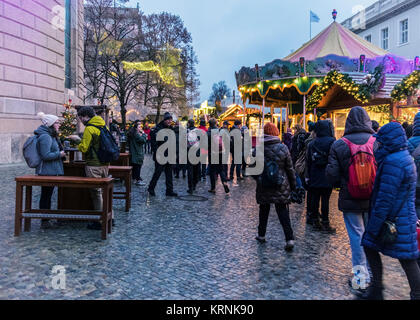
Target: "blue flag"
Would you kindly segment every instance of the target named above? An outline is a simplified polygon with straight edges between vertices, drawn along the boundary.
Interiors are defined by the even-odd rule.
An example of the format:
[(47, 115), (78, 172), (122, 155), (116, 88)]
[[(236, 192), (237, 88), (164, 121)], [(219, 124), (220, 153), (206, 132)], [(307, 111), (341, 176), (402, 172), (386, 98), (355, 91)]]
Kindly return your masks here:
[(310, 22), (314, 22), (317, 23), (321, 20), (320, 19), (314, 12), (310, 11)]

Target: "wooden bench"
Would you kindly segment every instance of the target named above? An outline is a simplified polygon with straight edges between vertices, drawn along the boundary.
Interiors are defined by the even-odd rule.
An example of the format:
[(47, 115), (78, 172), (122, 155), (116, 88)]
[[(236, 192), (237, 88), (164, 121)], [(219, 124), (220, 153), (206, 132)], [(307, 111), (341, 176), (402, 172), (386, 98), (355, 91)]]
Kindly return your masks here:
[[(107, 233), (112, 233), (112, 210), (113, 178), (105, 178), (101, 179), (63, 176), (23, 176), (15, 178), (16, 184), (15, 224), (15, 236), (19, 236), (22, 228), (22, 219), (24, 219), (24, 232), (30, 231), (31, 223), (31, 219), (50, 219), (69, 220), (100, 221), (102, 224), (102, 239), (106, 241)], [(98, 188), (102, 189), (103, 203), (103, 211), (78, 210), (56, 210), (32, 209), (32, 186), (39, 186), (65, 188)], [(25, 209), (22, 208), (23, 194), (24, 186), (25, 188)]]
[(113, 178), (117, 178), (123, 180), (125, 184), (125, 192), (114, 192), (113, 194), (113, 198), (116, 199), (125, 199), (125, 211), (129, 213), (131, 206), (131, 187), (132, 171), (132, 167), (130, 166), (109, 166), (109, 173)]

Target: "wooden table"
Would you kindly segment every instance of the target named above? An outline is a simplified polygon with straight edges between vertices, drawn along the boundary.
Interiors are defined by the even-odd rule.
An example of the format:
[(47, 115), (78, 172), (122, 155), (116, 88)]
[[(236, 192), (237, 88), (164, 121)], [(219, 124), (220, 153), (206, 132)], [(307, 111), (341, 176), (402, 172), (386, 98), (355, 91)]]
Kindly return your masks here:
[[(128, 213), (131, 207), (132, 171), (132, 166), (109, 166), (109, 174), (114, 178), (123, 180), (125, 185), (125, 192), (113, 192), (113, 199), (125, 199), (125, 211)], [(76, 190), (65, 189), (61, 188), (59, 191), (59, 203), (60, 209), (82, 209), (79, 207), (75, 207), (74, 198), (76, 196), (83, 201), (83, 206), (93, 210), (93, 205), (89, 193), (82, 189)], [(76, 162), (63, 163), (65, 176), (74, 176), (85, 177), (85, 170), (86, 162), (82, 161), (74, 161)]]
[[(94, 221), (100, 221), (102, 224), (102, 239), (107, 240), (107, 233), (112, 233), (112, 212), (113, 178), (91, 178), (56, 176), (23, 176), (15, 178), (16, 184), (15, 224), (15, 236), (19, 236), (22, 228), (22, 219), (24, 219), (24, 232), (30, 231), (31, 225), (31, 219), (48, 219), (71, 220)], [(32, 186), (67, 188), (75, 189), (82, 188), (86, 189), (95, 188), (100, 188), (103, 192), (103, 211), (83, 210), (69, 210), (59, 209), (55, 210), (37, 209), (32, 208)], [(23, 192), (25, 187), (25, 210), (22, 206)], [(76, 203), (76, 197), (72, 200)]]
[(128, 153), (120, 153), (120, 155), (119, 159), (111, 163), (111, 166), (129, 166), (130, 164), (130, 154)]

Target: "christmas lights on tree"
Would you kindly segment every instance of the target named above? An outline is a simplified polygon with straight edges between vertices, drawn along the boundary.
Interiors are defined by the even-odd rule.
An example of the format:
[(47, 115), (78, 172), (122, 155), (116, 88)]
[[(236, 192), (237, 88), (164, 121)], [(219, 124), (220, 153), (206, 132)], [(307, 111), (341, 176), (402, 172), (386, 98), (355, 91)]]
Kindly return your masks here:
[(73, 135), (76, 131), (76, 123), (77, 125), (76, 113), (71, 109), (73, 108), (71, 104), (73, 100), (69, 100), (68, 102), (63, 105), (65, 109), (62, 113), (62, 117), (63, 119), (60, 126), (59, 131), (59, 136), (62, 141), (63, 141), (71, 135)]

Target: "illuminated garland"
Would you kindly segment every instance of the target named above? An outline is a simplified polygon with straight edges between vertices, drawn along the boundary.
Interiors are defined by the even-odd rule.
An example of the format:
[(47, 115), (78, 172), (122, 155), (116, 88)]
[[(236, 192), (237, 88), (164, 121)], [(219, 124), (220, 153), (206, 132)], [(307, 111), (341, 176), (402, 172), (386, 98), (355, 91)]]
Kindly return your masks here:
[(414, 95), (417, 88), (419, 87), (420, 83), (420, 71), (417, 70), (412, 73), (403, 79), (400, 83), (396, 85), (391, 93), (391, 98), (392, 96), (393, 101), (401, 101), (406, 99), (409, 97)]
[(367, 86), (362, 86), (355, 83), (349, 75), (340, 73), (334, 70), (329, 72), (322, 82), (320, 86), (316, 89), (307, 102), (306, 106), (308, 111), (310, 111), (316, 108), (321, 100), (334, 85), (338, 85), (349, 94), (362, 103), (367, 103), (371, 97), (371, 94)]
[(381, 105), (371, 106), (365, 107), (366, 111), (368, 111), (378, 113), (386, 113), (391, 114), (392, 112), (391, 106), (388, 104), (383, 104), (385, 105)]

